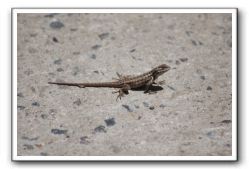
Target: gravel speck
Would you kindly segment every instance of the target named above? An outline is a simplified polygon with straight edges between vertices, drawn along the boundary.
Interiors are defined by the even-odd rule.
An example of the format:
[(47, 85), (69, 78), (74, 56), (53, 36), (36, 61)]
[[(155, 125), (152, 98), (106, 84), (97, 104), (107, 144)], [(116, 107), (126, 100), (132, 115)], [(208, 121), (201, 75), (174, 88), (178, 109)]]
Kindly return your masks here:
[(94, 132), (101, 132), (99, 133), (103, 132), (101, 133), (106, 133), (105, 126), (101, 125), (97, 127), (94, 129)]
[(103, 33), (99, 35), (98, 35), (101, 40), (102, 40), (108, 37), (109, 35), (109, 33)]
[(21, 110), (25, 109), (25, 106), (17, 106), (18, 109)]
[(55, 37), (52, 38), (53, 42), (58, 43), (59, 42), (57, 38)]
[(54, 64), (59, 65), (62, 63), (62, 59), (58, 59), (54, 61)]
[(41, 118), (43, 119), (47, 119), (48, 116), (45, 114), (41, 114)]
[(174, 87), (167, 85), (167, 87), (174, 91), (176, 91)]
[(99, 44), (92, 46), (92, 49), (95, 50), (99, 49), (101, 46), (102, 45), (97, 45)]
[(133, 110), (127, 105), (121, 105), (129, 112), (133, 112)]
[(20, 97), (24, 97), (23, 93), (17, 93), (17, 96)]
[(214, 131), (210, 131), (205, 134), (211, 139), (214, 139), (215, 132)]
[(71, 28), (70, 31), (74, 32), (78, 30), (77, 28)]
[(188, 58), (180, 58), (181, 63), (182, 62), (184, 62), (188, 61)]
[(32, 106), (36, 106), (39, 107), (41, 105), (37, 102), (33, 102), (32, 105)]
[(58, 135), (62, 134), (66, 134), (67, 132), (67, 130), (55, 129), (51, 129), (51, 133)]
[(212, 90), (212, 87), (208, 86), (207, 89), (207, 90), (211, 91), (209, 90)]
[(48, 156), (48, 153), (42, 152), (39, 154), (42, 156)]
[(79, 51), (75, 51), (74, 53), (73, 51), (73, 55), (80, 55), (80, 52)]
[(92, 54), (91, 57), (92, 59), (96, 59), (96, 55), (94, 54)]
[(32, 137), (32, 138), (25, 136), (20, 137), (24, 140), (33, 141), (35, 141), (39, 139), (38, 135), (37, 137)]
[(57, 19), (52, 19), (54, 20), (50, 23), (50, 27), (54, 29), (62, 29), (60, 28), (64, 27), (64, 25), (61, 21)]
[(177, 65), (181, 64), (180, 63), (180, 61), (176, 60), (175, 63)]
[(84, 136), (80, 138), (80, 144), (86, 144), (86, 145), (90, 143), (90, 141), (88, 141), (88, 137), (86, 136)]
[(165, 104), (161, 104), (160, 103), (159, 107), (163, 108), (167, 106)]
[(28, 149), (26, 150), (30, 150), (34, 149), (34, 146), (29, 144), (25, 144), (23, 145), (25, 150)]
[(81, 100), (79, 99), (78, 99), (72, 103), (75, 104), (78, 106), (82, 105), (81, 104)]
[(203, 80), (205, 80), (205, 76), (201, 76), (199, 77)]
[(62, 68), (58, 68), (57, 71), (60, 72), (64, 71)]
[(136, 49), (132, 49), (131, 51), (130, 49), (130, 53), (132, 53), (136, 51)]
[(195, 46), (197, 46), (197, 44), (195, 40), (191, 40), (192, 44)]
[(233, 122), (230, 120), (224, 120), (220, 122), (223, 123), (227, 124)]
[(106, 119), (105, 122), (107, 126), (112, 126), (116, 124), (114, 123), (116, 123), (114, 118), (108, 118), (110, 119)]
[(52, 18), (56, 15), (58, 15), (58, 13), (52, 13), (44, 15), (44, 17)]

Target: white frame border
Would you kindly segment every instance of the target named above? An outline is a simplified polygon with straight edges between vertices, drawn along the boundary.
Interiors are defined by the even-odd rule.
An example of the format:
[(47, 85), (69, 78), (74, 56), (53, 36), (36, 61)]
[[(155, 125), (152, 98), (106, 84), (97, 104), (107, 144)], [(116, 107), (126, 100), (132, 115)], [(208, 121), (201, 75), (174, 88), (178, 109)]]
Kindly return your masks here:
[[(238, 13), (236, 8), (212, 9), (201, 8), (195, 9), (186, 8), (182, 9), (170, 9), (154, 8), (150, 9), (146, 8), (145, 9), (141, 8), (136, 9), (134, 8), (127, 9), (123, 8), (112, 8), (108, 9), (106, 8), (84, 9), (72, 8), (40, 9), (32, 8), (28, 9), (20, 8), (13, 8), (12, 11), (12, 78), (12, 143), (12, 160), (15, 161), (237, 161), (237, 155), (238, 157), (237, 148), (237, 139), (238, 135), (237, 130), (237, 115), (238, 111), (237, 104), (237, 41), (237, 17)], [(231, 13), (232, 15), (232, 155), (230, 156), (18, 156), (17, 153), (17, 14), (19, 13)]]

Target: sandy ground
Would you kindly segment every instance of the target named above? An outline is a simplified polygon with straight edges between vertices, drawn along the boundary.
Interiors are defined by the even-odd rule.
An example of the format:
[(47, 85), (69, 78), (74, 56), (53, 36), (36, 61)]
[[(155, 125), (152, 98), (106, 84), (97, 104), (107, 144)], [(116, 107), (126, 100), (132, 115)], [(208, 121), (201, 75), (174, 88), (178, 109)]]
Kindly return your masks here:
[[(231, 14), (18, 14), (18, 92), (17, 96), (18, 104), (18, 155), (22, 156), (31, 155), (50, 155), (146, 155), (187, 156), (191, 155), (224, 156), (231, 155), (232, 135), (232, 129), (231, 104), (232, 100), (231, 79), (232, 53)], [(154, 94), (145, 94), (141, 91), (132, 91), (120, 101), (116, 101), (116, 95), (112, 93), (113, 89), (107, 88), (87, 88), (83, 89), (75, 87), (49, 85), (48, 81), (85, 82), (94, 82), (111, 81), (117, 72), (128, 75), (142, 73), (162, 63), (170, 65), (172, 69), (158, 79), (167, 81), (163, 89)]]

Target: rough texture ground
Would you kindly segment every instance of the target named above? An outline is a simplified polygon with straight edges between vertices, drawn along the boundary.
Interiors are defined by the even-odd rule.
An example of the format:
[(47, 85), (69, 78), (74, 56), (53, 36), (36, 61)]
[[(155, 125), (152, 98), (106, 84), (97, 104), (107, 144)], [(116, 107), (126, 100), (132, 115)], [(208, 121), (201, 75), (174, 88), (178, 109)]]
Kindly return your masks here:
[[(232, 124), (231, 109), (232, 105), (231, 74), (232, 56), (231, 52), (232, 40), (231, 14), (18, 14), (18, 21), (18, 127), (18, 155), (152, 155), (180, 156), (191, 155), (219, 155), (223, 156), (231, 155), (232, 135)], [(105, 88), (84, 88), (50, 85), (46, 82), (61, 80), (68, 82), (96, 82), (109, 81), (116, 76), (116, 72), (124, 74), (137, 74), (145, 72), (162, 63), (166, 63), (173, 68), (158, 79), (167, 81), (163, 88), (155, 94), (145, 94), (141, 91), (132, 91), (120, 101), (116, 102), (116, 95), (112, 94), (113, 89)]]

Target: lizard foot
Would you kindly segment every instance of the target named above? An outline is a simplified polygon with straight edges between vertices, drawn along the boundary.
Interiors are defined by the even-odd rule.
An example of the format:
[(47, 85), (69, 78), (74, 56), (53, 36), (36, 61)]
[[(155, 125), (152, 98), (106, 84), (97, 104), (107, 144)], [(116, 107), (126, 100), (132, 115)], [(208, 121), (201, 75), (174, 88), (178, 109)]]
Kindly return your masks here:
[(158, 85), (164, 85), (165, 84), (165, 80), (162, 81), (152, 83)]
[(144, 92), (146, 94), (156, 94), (158, 92), (149, 90)]
[(119, 99), (121, 100), (121, 99), (124, 95), (124, 94), (123, 90), (119, 90), (111, 92), (114, 94), (114, 93), (118, 93), (118, 95), (116, 101)]

